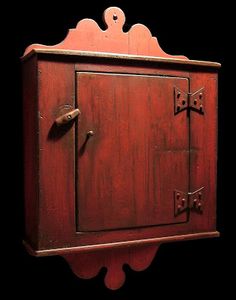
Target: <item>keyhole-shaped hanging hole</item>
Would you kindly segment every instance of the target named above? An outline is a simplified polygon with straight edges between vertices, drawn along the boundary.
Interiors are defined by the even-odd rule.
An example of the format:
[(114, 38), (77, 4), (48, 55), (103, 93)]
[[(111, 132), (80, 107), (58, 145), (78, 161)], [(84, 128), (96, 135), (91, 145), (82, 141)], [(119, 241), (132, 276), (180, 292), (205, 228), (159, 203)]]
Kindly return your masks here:
[(116, 14), (113, 14), (113, 20), (116, 22), (118, 18)]

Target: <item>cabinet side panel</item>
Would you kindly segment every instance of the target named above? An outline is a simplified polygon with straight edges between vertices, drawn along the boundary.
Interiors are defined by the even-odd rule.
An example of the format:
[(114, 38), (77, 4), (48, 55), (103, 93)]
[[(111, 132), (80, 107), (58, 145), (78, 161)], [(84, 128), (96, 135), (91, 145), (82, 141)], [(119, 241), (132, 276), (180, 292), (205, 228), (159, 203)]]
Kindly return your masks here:
[(194, 232), (207, 231), (213, 231), (216, 227), (216, 194), (217, 176), (216, 178), (217, 170), (217, 83), (218, 75), (214, 73), (193, 73), (191, 76), (191, 92), (194, 92), (204, 87), (204, 115), (193, 111), (191, 112), (190, 141), (191, 145), (190, 164), (190, 190), (194, 191), (204, 186), (203, 201), (203, 209), (202, 213), (196, 213), (196, 211), (191, 214), (191, 219), (192, 229)]
[(37, 94), (37, 57), (32, 57), (32, 58), (24, 62), (22, 67), (23, 71), (22, 75), (23, 77), (23, 100), (24, 146), (24, 187), (25, 209), (25, 239), (33, 248), (37, 248), (38, 230), (38, 199), (39, 201), (38, 192), (38, 139)]
[(74, 169), (75, 161), (74, 147), (75, 124), (76, 120), (72, 120), (70, 123), (59, 126), (55, 125), (55, 119), (70, 111), (75, 108), (74, 93), (74, 65), (71, 63), (67, 63), (60, 61), (43, 61), (39, 60), (39, 123), (39, 161), (40, 183), (40, 214), (39, 225), (40, 231), (39, 242), (39, 248), (46, 248), (57, 247), (63, 243), (68, 246), (71, 241), (71, 233), (76, 231), (75, 218), (75, 193), (74, 180), (75, 173)]

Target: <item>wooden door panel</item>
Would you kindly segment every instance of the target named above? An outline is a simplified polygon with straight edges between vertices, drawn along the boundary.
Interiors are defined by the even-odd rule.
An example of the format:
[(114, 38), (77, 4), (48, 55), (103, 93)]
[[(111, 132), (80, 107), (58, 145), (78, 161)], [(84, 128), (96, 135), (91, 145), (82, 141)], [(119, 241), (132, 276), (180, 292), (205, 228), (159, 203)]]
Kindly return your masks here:
[[(188, 80), (184, 78), (111, 73), (76, 72), (77, 89), (77, 104), (81, 112), (76, 133), (78, 137), (76, 151), (78, 155), (77, 162), (76, 188), (77, 192), (77, 231), (94, 231), (140, 227), (184, 222), (188, 219), (185, 211), (177, 217), (174, 213), (174, 189), (188, 191), (189, 183), (189, 120), (185, 111), (174, 116), (174, 86), (186, 91), (188, 91)], [(94, 135), (89, 137), (86, 132), (93, 131)]]

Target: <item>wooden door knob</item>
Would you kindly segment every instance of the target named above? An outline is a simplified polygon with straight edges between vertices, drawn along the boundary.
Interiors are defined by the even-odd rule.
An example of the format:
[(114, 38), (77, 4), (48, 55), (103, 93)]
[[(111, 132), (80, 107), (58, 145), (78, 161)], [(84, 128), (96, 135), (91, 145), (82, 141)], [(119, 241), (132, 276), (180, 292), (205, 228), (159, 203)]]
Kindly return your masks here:
[(81, 114), (80, 110), (78, 108), (76, 109), (75, 109), (59, 117), (55, 120), (55, 123), (59, 126), (60, 126), (64, 124), (66, 124), (71, 121), (79, 115)]

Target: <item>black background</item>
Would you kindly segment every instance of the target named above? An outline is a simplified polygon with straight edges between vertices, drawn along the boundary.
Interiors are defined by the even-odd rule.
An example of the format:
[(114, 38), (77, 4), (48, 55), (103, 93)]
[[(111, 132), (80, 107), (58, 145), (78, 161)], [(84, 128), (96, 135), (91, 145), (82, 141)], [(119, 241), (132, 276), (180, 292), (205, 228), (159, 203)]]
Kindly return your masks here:
[[(2, 59), (2, 63), (7, 65), (5, 76), (6, 84), (3, 88), (7, 95), (2, 104), (2, 113), (6, 111), (7, 122), (3, 126), (6, 137), (2, 137), (4, 147), (10, 155), (10, 159), (4, 159), (7, 166), (3, 168), (3, 174), (8, 174), (10, 185), (4, 187), (7, 196), (2, 199), (8, 207), (1, 212), (5, 221), (2, 232), (3, 252), (2, 259), (6, 268), (2, 268), (8, 298), (14, 293), (25, 299), (46, 298), (50, 296), (54, 298), (61, 297), (68, 299), (78, 298), (127, 299), (138, 297), (150, 299), (162, 299), (172, 297), (189, 298), (212, 296), (216, 293), (223, 293), (226, 298), (232, 289), (229, 272), (234, 270), (233, 222), (235, 197), (234, 188), (234, 150), (235, 128), (233, 115), (235, 106), (234, 85), (232, 78), (233, 60), (229, 52), (233, 35), (232, 27), (234, 22), (230, 17), (231, 7), (224, 3), (201, 1), (190, 2), (152, 1), (69, 1), (61, 2), (44, 1), (8, 5), (2, 32), (6, 37)], [(28, 255), (21, 244), (24, 224), (23, 205), (22, 111), (21, 69), (20, 57), (28, 45), (36, 42), (48, 45), (56, 44), (64, 39), (69, 28), (75, 27), (78, 21), (84, 18), (93, 18), (103, 29), (102, 14), (108, 6), (118, 6), (126, 13), (125, 32), (135, 23), (141, 23), (147, 26), (158, 40), (163, 50), (171, 54), (183, 54), (191, 59), (217, 61), (221, 63), (219, 82), (219, 147), (218, 180), (218, 229), (221, 233), (221, 238), (213, 239), (164, 244), (160, 248), (151, 266), (143, 272), (133, 272), (128, 266), (124, 267), (127, 277), (124, 286), (117, 291), (111, 291), (105, 288), (103, 282), (104, 268), (97, 277), (91, 280), (78, 279), (70, 270), (66, 262), (60, 257), (35, 258)]]

